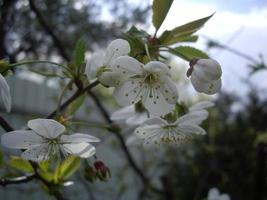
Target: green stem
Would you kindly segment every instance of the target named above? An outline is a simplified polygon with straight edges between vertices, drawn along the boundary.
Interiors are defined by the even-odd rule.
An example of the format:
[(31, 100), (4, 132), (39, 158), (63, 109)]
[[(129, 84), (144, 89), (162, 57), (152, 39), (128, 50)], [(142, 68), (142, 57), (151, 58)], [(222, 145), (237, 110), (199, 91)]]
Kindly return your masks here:
[(18, 66), (25, 65), (38, 64), (45, 63), (49, 64), (56, 65), (64, 69), (70, 73), (72, 74), (72, 73), (68, 68), (67, 66), (54, 62), (45, 60), (40, 61), (36, 60), (31, 60), (33, 61), (27, 61), (16, 63), (10, 64), (7, 69), (4, 70), (3, 73), (13, 68)]

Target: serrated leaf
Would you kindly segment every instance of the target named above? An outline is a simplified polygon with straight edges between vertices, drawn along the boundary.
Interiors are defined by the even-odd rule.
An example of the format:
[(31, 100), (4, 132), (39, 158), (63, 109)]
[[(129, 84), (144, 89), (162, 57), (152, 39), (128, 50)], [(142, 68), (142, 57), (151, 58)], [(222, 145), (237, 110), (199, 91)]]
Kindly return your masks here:
[(153, 11), (153, 16), (152, 20), (153, 24), (157, 31), (159, 29), (163, 22), (173, 2), (173, 0), (154, 0), (153, 3), (152, 7)]
[(165, 31), (161, 36), (159, 39), (161, 42), (162, 43), (167, 43), (174, 38), (179, 37), (185, 36), (189, 36), (196, 32), (197, 31), (204, 26), (204, 25), (214, 14), (211, 15), (197, 20), (185, 24), (177, 27), (170, 31)]
[(78, 68), (84, 63), (85, 59), (85, 57), (86, 47), (84, 39), (80, 38), (76, 43), (75, 48), (75, 64), (77, 68), (78, 66)]
[(209, 58), (209, 56), (204, 52), (200, 50), (193, 47), (187, 46), (178, 46), (180, 47), (173, 48), (169, 50), (169, 52), (179, 57), (188, 61), (190, 61), (195, 58)]
[(20, 170), (24, 172), (31, 173), (34, 171), (31, 165), (28, 161), (24, 160), (20, 157), (14, 156), (12, 156), (9, 162), (9, 166), (10, 166), (16, 169)]
[(175, 44), (179, 42), (196, 42), (198, 40), (198, 36), (194, 35), (189, 35), (191, 36), (182, 36), (174, 37), (168, 41), (164, 42), (166, 43), (160, 43), (163, 45), (171, 45)]
[(70, 156), (64, 160), (58, 167), (55, 174), (56, 180), (65, 180), (67, 179), (78, 170), (81, 164), (80, 157)]

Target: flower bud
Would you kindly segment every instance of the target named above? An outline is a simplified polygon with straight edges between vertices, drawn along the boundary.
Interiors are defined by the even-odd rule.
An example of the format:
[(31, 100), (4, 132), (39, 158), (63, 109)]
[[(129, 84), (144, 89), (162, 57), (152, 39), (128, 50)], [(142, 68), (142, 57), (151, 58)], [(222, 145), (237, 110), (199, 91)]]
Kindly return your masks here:
[(220, 64), (216, 61), (212, 59), (193, 59), (190, 63), (190, 67), (187, 72), (187, 76), (191, 76), (191, 80), (192, 84), (196, 91), (201, 92), (208, 94), (214, 94), (220, 90), (221, 88), (221, 78), (222, 72)]
[(98, 178), (102, 181), (107, 181), (111, 176), (111, 174), (109, 168), (101, 161), (96, 161), (94, 164), (96, 170), (96, 174)]
[(92, 182), (93, 182), (97, 179), (96, 174), (96, 172), (92, 166), (89, 165), (85, 167), (84, 172), (84, 178), (89, 181)]

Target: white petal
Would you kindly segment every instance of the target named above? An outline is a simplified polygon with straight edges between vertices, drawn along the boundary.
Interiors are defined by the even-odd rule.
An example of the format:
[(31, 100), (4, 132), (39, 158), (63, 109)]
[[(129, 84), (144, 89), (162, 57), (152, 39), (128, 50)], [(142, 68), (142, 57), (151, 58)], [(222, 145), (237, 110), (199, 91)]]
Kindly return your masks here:
[(133, 105), (129, 105), (131, 106), (127, 106), (120, 109), (114, 112), (111, 116), (111, 120), (115, 121), (118, 120), (124, 120), (134, 115), (135, 113), (135, 106)]
[(10, 112), (11, 108), (11, 102), (10, 89), (8, 84), (7, 83), (5, 78), (0, 74), (0, 94), (5, 107), (7, 112)]
[(222, 72), (220, 64), (216, 61), (212, 59), (199, 59), (195, 65), (194, 66), (192, 76), (193, 74), (198, 77), (199, 80), (206, 81), (212, 81), (220, 79)]
[(190, 112), (180, 117), (179, 117), (175, 123), (176, 124), (191, 124), (198, 125), (202, 123), (206, 118), (207, 120), (208, 114), (209, 113), (205, 110), (197, 110), (199, 111)]
[(64, 150), (70, 154), (72, 154), (83, 158), (87, 158), (92, 156), (94, 155), (96, 150), (95, 149), (91, 144), (85, 143), (72, 143), (68, 144), (64, 144), (62, 145)]
[(120, 56), (124, 56), (128, 54), (130, 51), (130, 47), (129, 43), (125, 40), (121, 39), (117, 39), (113, 41), (108, 45), (108, 46), (106, 50), (106, 63), (110, 63), (111, 62), (116, 58)]
[(219, 199), (220, 200), (230, 200), (230, 196), (227, 194), (222, 194)]
[(213, 188), (209, 190), (208, 195), (208, 200), (216, 200), (219, 196), (219, 190), (217, 188)]
[(177, 102), (178, 98), (178, 91), (176, 86), (174, 82), (168, 77), (164, 77), (164, 85), (163, 83), (160, 87), (160, 91), (168, 103), (173, 104), (175, 104)]
[(183, 129), (183, 132), (189, 135), (190, 134), (205, 135), (206, 133), (206, 131), (204, 129), (197, 125), (191, 124), (182, 124), (178, 126)]
[(128, 146), (137, 145), (135, 144), (139, 144), (143, 141), (139, 139), (141, 138), (139, 138), (135, 135), (133, 134), (129, 136), (126, 141), (126, 145)]
[(100, 51), (95, 53), (94, 53), (91, 58), (87, 61), (85, 72), (89, 80), (96, 78), (97, 72), (97, 71), (100, 67), (105, 66), (104, 59), (104, 52)]
[(161, 62), (157, 61), (152, 61), (148, 63), (144, 66), (145, 71), (149, 72), (158, 73), (159, 75), (166, 76), (170, 76), (170, 70), (167, 65)]
[(102, 73), (100, 73), (102, 74), (98, 76), (98, 80), (105, 86), (114, 87), (119, 85), (123, 82), (124, 78), (122, 77), (120, 73), (111, 71), (107, 71)]
[(53, 139), (58, 137), (59, 135), (65, 131), (65, 127), (61, 124), (54, 120), (50, 119), (33, 119), (35, 120), (30, 120), (28, 123), (28, 127), (32, 129), (34, 131), (41, 136), (46, 137), (44, 138), (49, 138)]
[(1, 136), (1, 141), (2, 145), (8, 147), (8, 148), (19, 149), (26, 149), (32, 146), (35, 146), (40, 144), (43, 142), (43, 138), (39, 136), (34, 132), (33, 131), (21, 130), (16, 130), (18, 131), (14, 131), (6, 133)]
[(135, 113), (135, 115), (132, 115), (134, 116), (128, 118), (127, 120), (126, 118), (126, 123), (130, 125), (139, 125), (145, 122), (148, 118), (147, 113), (145, 112), (141, 113)]
[(151, 125), (155, 124), (162, 125), (168, 125), (168, 122), (161, 118), (155, 117), (151, 118), (150, 118), (146, 121), (145, 122), (146, 125)]
[(205, 93), (210, 95), (213, 94), (217, 93), (221, 88), (221, 79), (210, 82), (204, 82), (199, 80), (196, 76), (192, 75), (191, 78), (192, 85), (193, 85), (196, 91)]
[(161, 92), (160, 93), (158, 89), (147, 89), (145, 93), (144, 98), (142, 99), (144, 106), (148, 111), (151, 115), (158, 116), (163, 116), (169, 113), (174, 110), (175, 104), (171, 104), (169, 103), (167, 98), (164, 97)]
[(144, 73), (143, 64), (141, 63), (137, 60), (129, 56), (121, 56), (114, 60), (111, 65), (112, 71), (120, 73), (122, 77), (124, 76), (125, 78), (136, 75), (141, 75)]
[(49, 156), (50, 151), (49, 148), (50, 148), (48, 144), (41, 144), (43, 145), (35, 146), (33, 147), (28, 149), (21, 154), (23, 155), (21, 155), (23, 159), (30, 160), (37, 162), (43, 161), (48, 159), (50, 155)]
[(63, 143), (85, 143), (96, 142), (100, 142), (100, 139), (88, 134), (76, 133), (75, 134), (69, 135), (62, 135), (60, 139), (60, 142)]
[(214, 106), (214, 103), (209, 101), (203, 101), (199, 102), (193, 105), (189, 108), (189, 112), (196, 111), (196, 110), (200, 110), (208, 108)]
[(140, 80), (138, 79), (129, 79), (129, 80), (124, 82), (124, 83), (114, 89), (114, 95), (119, 105), (124, 106), (137, 103), (140, 100), (142, 96), (142, 85), (139, 84)]

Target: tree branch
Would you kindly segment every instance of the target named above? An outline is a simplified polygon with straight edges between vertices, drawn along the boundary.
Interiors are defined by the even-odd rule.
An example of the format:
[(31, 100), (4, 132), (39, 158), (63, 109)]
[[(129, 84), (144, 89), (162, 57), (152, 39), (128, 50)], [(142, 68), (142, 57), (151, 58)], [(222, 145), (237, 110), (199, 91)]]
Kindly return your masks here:
[(32, 175), (18, 177), (14, 178), (4, 178), (0, 179), (0, 185), (5, 187), (6, 185), (17, 184), (26, 183), (31, 181), (35, 178), (36, 178), (35, 174), (30, 174)]
[(36, 6), (34, 2), (34, 0), (29, 0), (30, 7), (31, 9), (35, 14), (37, 19), (41, 25), (45, 30), (51, 37), (54, 43), (58, 49), (59, 52), (62, 57), (69, 62), (71, 60), (69, 55), (68, 54), (65, 50), (65, 49), (60, 40), (45, 20), (41, 13)]

